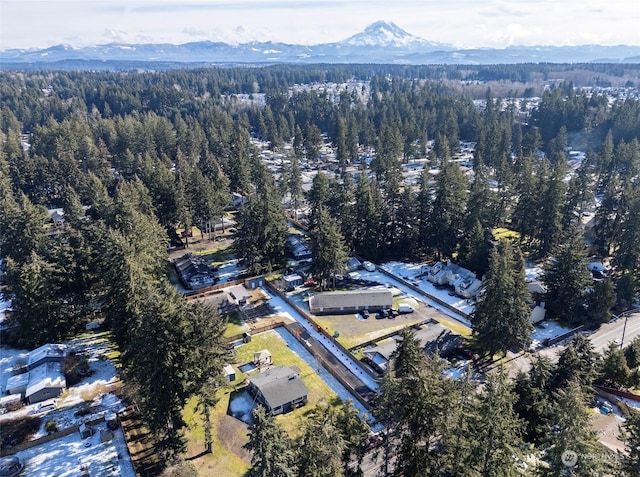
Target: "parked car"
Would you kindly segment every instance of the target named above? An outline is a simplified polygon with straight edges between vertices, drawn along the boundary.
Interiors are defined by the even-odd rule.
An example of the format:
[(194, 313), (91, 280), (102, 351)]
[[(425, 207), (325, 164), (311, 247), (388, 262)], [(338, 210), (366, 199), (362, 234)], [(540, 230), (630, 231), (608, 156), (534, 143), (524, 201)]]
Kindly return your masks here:
[(375, 265), (369, 261), (364, 261), (362, 264), (362, 265), (365, 270), (370, 272), (375, 271)]
[(364, 319), (368, 319), (370, 315), (369, 311), (367, 310), (363, 310), (361, 313), (361, 314), (363, 318)]
[(400, 304), (398, 307), (398, 312), (402, 314), (411, 313), (412, 313), (415, 311), (413, 307), (407, 304)]

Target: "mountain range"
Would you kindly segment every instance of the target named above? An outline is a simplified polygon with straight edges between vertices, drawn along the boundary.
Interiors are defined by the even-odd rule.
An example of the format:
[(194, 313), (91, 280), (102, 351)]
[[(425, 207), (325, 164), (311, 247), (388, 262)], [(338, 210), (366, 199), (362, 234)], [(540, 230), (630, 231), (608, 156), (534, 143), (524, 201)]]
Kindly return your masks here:
[(378, 21), (368, 26), (365, 30), (339, 42), (310, 45), (301, 45), (271, 42), (255, 42), (239, 44), (205, 41), (177, 44), (135, 44), (113, 43), (80, 48), (67, 45), (58, 45), (43, 49), (13, 49), (0, 51), (0, 62), (5, 67), (27, 67), (88, 69), (117, 67), (117, 64), (133, 67), (137, 66), (162, 65), (166, 67), (182, 67), (190, 65), (275, 64), (343, 63), (428, 64), (463, 64), (566, 63), (602, 62), (613, 63), (623, 62), (640, 63), (640, 47), (620, 45), (616, 46), (585, 45), (579, 46), (512, 46), (502, 49), (489, 48), (457, 49), (449, 45), (428, 41), (412, 35), (391, 22)]

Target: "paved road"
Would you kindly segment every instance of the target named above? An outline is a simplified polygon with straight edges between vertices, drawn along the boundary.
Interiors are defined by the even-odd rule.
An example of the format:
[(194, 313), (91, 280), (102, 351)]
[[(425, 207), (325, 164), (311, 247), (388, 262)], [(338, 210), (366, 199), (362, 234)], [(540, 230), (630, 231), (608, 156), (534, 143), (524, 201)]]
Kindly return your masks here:
[[(628, 314), (626, 318), (622, 317), (613, 322), (602, 325), (596, 332), (592, 333), (589, 337), (596, 351), (601, 352), (608, 347), (611, 342), (621, 343), (623, 338), (623, 330), (624, 332), (624, 340), (623, 345), (629, 344), (635, 337), (640, 336), (640, 311)], [(626, 330), (625, 328), (626, 321)]]

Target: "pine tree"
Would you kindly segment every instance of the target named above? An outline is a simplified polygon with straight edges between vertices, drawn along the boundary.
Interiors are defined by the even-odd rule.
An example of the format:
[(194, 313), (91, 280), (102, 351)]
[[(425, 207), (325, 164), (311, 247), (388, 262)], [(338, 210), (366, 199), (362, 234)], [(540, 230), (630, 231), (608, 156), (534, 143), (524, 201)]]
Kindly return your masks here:
[(512, 388), (503, 372), (489, 375), (484, 389), (479, 396), (475, 413), (470, 424), (470, 432), (471, 450), (469, 458), (469, 476), (488, 477), (503, 477), (520, 475), (518, 471), (516, 458), (520, 453), (519, 449), (522, 443), (523, 423), (518, 417), (513, 407), (514, 397)]
[(286, 435), (278, 425), (273, 416), (262, 406), (257, 406), (252, 413), (253, 423), (249, 426), (248, 441), (244, 447), (252, 452), (251, 462), (253, 467), (247, 472), (247, 477), (297, 477), (297, 469), (294, 463), (294, 454), (292, 444)]
[(317, 408), (314, 413), (303, 425), (303, 432), (296, 445), (298, 450), (296, 460), (299, 475), (311, 477), (332, 477), (342, 475), (342, 457), (347, 445), (336, 424), (335, 415), (326, 409)]
[(617, 343), (611, 342), (604, 351), (599, 371), (601, 381), (607, 385), (615, 387), (620, 386), (626, 387), (631, 384), (632, 374), (627, 363), (625, 355), (623, 351)]
[(625, 477), (634, 477), (640, 474), (640, 412), (635, 410), (631, 410), (624, 423), (621, 436), (625, 443), (625, 452), (619, 455), (620, 461), (620, 467), (621, 475)]
[(312, 231), (311, 248), (313, 261), (310, 270), (315, 280), (323, 287), (325, 287), (329, 279), (333, 278), (333, 285), (335, 288), (335, 276), (343, 273), (348, 256), (347, 250), (337, 222), (329, 214), (327, 209), (324, 206), (319, 209), (316, 222), (316, 225)]
[(521, 255), (514, 251), (510, 242), (503, 239), (491, 255), (488, 277), (485, 282), (485, 290), (483, 298), (477, 303), (473, 319), (475, 337), (478, 348), (488, 356), (492, 356), (497, 353), (505, 353), (509, 350), (519, 350), (528, 345), (532, 329), (530, 318), (530, 311), (527, 304), (528, 292), (525, 280), (524, 265)]
[[(545, 440), (545, 460), (549, 465), (543, 469), (543, 475), (554, 476), (560, 475), (583, 476), (603, 475), (605, 468), (605, 461), (596, 457), (603, 454), (602, 449), (599, 444), (596, 432), (591, 428), (590, 415), (586, 407), (586, 401), (579, 382), (571, 379), (566, 386), (554, 393), (554, 401), (547, 427), (547, 434)], [(575, 452), (578, 458), (575, 466), (567, 465), (567, 452)], [(569, 465), (573, 461), (569, 459)]]
[(566, 238), (555, 249), (554, 256), (544, 268), (544, 273), (542, 280), (548, 290), (545, 296), (546, 306), (550, 317), (558, 318), (571, 325), (577, 325), (583, 323), (585, 319), (584, 306), (584, 297), (585, 289), (590, 280), (586, 260), (586, 248), (582, 237), (577, 229), (569, 232)]

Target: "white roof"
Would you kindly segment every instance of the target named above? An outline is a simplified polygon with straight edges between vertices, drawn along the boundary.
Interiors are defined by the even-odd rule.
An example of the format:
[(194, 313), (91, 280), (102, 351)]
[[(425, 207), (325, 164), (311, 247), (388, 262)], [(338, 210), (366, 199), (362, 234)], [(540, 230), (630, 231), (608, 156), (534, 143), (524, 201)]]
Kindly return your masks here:
[(235, 370), (234, 369), (231, 365), (228, 364), (223, 367), (224, 375), (227, 376), (235, 374)]
[(22, 373), (24, 374), (19, 374), (8, 378), (6, 384), (5, 391), (22, 387), (26, 387), (29, 381), (29, 373)]
[(28, 364), (29, 366), (43, 359), (56, 357), (62, 359), (66, 356), (67, 350), (67, 346), (63, 344), (45, 344), (29, 353)]
[(28, 397), (45, 388), (66, 388), (66, 380), (61, 370), (61, 363), (49, 362), (49, 363), (45, 363), (35, 368), (29, 372), (29, 383), (26, 390), (25, 397)]

